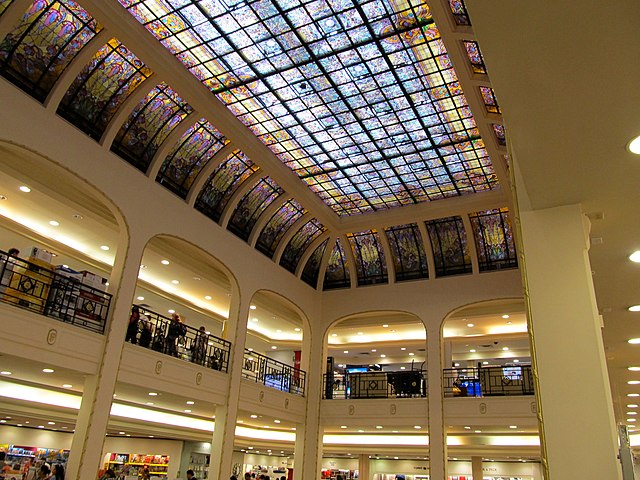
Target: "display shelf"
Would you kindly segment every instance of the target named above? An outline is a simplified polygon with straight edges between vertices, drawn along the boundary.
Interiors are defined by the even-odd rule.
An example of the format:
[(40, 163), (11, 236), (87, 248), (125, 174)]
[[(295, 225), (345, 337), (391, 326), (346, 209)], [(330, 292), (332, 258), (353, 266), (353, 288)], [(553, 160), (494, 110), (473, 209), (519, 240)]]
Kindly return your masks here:
[(116, 475), (125, 476), (138, 476), (142, 471), (142, 467), (148, 467), (151, 475), (161, 476), (168, 475), (168, 469), (170, 458), (168, 455), (125, 453), (106, 453), (104, 461), (104, 471), (111, 467)]

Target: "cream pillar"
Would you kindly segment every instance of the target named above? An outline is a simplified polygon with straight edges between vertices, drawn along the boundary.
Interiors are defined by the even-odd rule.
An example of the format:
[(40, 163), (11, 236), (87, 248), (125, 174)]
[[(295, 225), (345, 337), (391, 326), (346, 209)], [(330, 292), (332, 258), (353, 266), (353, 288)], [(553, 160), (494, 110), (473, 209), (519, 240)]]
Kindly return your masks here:
[(482, 457), (478, 456), (473, 456), (471, 457), (472, 469), (472, 476), (473, 480), (483, 480), (482, 459)]
[(448, 369), (453, 368), (452, 353), (452, 342), (450, 341), (444, 341), (443, 344), (444, 359), (443, 366), (444, 369)]
[(364, 454), (360, 454), (358, 458), (359, 480), (370, 480), (370, 459), (368, 455)]
[(528, 302), (530, 332), (543, 451), (543, 467), (547, 479), (576, 478), (620, 479), (622, 474), (616, 457), (618, 447), (610, 389), (599, 317), (595, 299), (588, 253), (589, 241), (588, 222), (578, 204), (546, 209), (520, 212), (520, 222), (524, 259), (520, 264), (524, 275), (525, 295)]
[(113, 268), (109, 281), (109, 292), (113, 294), (101, 362), (97, 375), (85, 379), (81, 406), (78, 415), (67, 468), (67, 479), (93, 479), (102, 465), (103, 445), (106, 433), (123, 347), (141, 260), (146, 243), (146, 238), (137, 237), (127, 238), (126, 232), (121, 232)]
[[(297, 425), (294, 458), (294, 480), (320, 479), (321, 461), (323, 453), (323, 430), (320, 420), (320, 414), (323, 380), (325, 354), (324, 343), (324, 337), (321, 332), (310, 330), (308, 363), (309, 367), (307, 372), (305, 393), (306, 403), (305, 425)], [(305, 340), (308, 334), (305, 330)]]
[(215, 430), (213, 434), (211, 451), (212, 452), (208, 478), (212, 480), (228, 480), (232, 466), (236, 422), (238, 410), (246, 334), (247, 330), (247, 320), (249, 315), (251, 296), (235, 289), (232, 294), (229, 318), (224, 327), (223, 337), (232, 343), (229, 365), (229, 380), (226, 405), (216, 406)]
[(443, 387), (442, 383), (443, 354), (440, 325), (427, 325), (427, 350), (428, 420), (430, 480), (447, 480), (447, 445), (446, 432), (444, 424)]

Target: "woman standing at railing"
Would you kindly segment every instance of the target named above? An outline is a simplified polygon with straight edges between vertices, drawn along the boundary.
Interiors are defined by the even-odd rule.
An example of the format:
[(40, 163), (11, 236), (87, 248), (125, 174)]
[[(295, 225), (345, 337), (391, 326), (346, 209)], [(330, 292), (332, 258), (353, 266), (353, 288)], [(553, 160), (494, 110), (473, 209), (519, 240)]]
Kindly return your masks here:
[(206, 352), (207, 336), (205, 327), (201, 326), (197, 332), (195, 340), (192, 345), (192, 362), (203, 366), (204, 363)]
[(175, 357), (178, 357), (177, 344), (178, 339), (186, 335), (186, 326), (182, 323), (182, 319), (178, 313), (172, 313), (172, 321), (169, 327), (167, 335), (167, 349), (166, 353)]
[(129, 341), (134, 345), (137, 343), (138, 325), (140, 317), (139, 307), (134, 305), (132, 308), (126, 335), (125, 342)]

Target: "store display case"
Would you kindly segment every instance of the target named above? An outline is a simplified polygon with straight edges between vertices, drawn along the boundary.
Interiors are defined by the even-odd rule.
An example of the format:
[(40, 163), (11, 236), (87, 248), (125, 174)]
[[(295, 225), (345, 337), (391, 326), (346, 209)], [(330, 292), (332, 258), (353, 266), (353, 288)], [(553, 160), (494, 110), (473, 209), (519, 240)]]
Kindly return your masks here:
[(208, 468), (210, 464), (210, 455), (201, 453), (192, 452), (190, 455), (190, 460), (188, 468), (194, 471), (195, 476), (200, 480), (207, 480), (208, 476)]
[(132, 478), (138, 478), (144, 467), (147, 466), (150, 472), (151, 478), (166, 479), (168, 474), (168, 467), (170, 458), (168, 455), (150, 454), (109, 453), (106, 453), (104, 463), (104, 471), (110, 468), (114, 471), (117, 476), (122, 476), (127, 479)]

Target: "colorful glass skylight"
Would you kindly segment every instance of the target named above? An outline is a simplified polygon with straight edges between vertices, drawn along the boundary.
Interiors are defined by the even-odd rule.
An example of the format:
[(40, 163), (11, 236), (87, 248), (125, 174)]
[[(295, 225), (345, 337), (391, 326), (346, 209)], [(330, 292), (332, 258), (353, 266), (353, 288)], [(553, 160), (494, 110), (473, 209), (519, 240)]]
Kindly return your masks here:
[(469, 215), (474, 233), (478, 257), (480, 271), (485, 271), (506, 268), (513, 268), (517, 267), (517, 257), (509, 215), (507, 208), (479, 212)]
[[(72, 1), (41, 1), (32, 4), (16, 27), (5, 37), (0, 45), (0, 73), (6, 78), (40, 101), (44, 100), (63, 71), (86, 43), (90, 41), (101, 28), (88, 12)], [(0, 15), (4, 10), (10, 2), (0, 2)]]
[(478, 43), (475, 41), (464, 40), (463, 42), (468, 57), (471, 64), (473, 73), (480, 74), (486, 74), (487, 72), (482, 55), (480, 51)]
[(329, 257), (325, 274), (323, 285), (323, 290), (328, 290), (338, 288), (348, 288), (351, 286), (350, 279), (350, 274), (342, 244), (338, 238)]
[(315, 289), (317, 286), (321, 263), (325, 251), (328, 244), (328, 239), (316, 248), (316, 250), (311, 255), (304, 268), (301, 275), (301, 279)]
[(157, 181), (183, 198), (185, 198), (193, 182), (197, 176), (215, 154), (228, 142), (218, 130), (205, 119), (201, 120), (190, 128), (184, 134), (174, 149), (166, 158), (157, 176)]
[(347, 238), (351, 246), (354, 256), (356, 267), (358, 286), (387, 282), (387, 268), (384, 251), (377, 231), (375, 229), (363, 232), (347, 234)]
[(237, 1), (209, 0), (118, 0), (198, 78), (214, 92), (264, 143), (340, 216), (356, 214), (491, 189), (497, 182), (487, 153), (439, 33), (427, 6), (422, 1), (364, 0), (357, 2), (337, 2), (326, 0), (255, 0)]
[(435, 262), (436, 272), (436, 276), (443, 276), (468, 273), (472, 273), (472, 268), (471, 261), (467, 245), (467, 238), (462, 219), (463, 218), (455, 216), (436, 220), (427, 221), (426, 224), (430, 239)]
[(129, 95), (152, 73), (150, 69), (118, 40), (114, 38), (102, 47), (76, 78), (60, 103), (57, 113), (71, 122), (95, 139), (99, 140), (111, 119)]
[(156, 152), (162, 143), (175, 127), (179, 124), (192, 112), (192, 108), (167, 84), (163, 83), (152, 89), (142, 102), (136, 107), (117, 134), (111, 149), (137, 168), (145, 173)]
[(298, 232), (294, 235), (285, 249), (280, 260), (280, 265), (294, 274), (303, 254), (309, 246), (319, 235), (323, 233), (326, 229), (317, 219), (312, 219), (300, 228)]
[(471, 24), (464, 0), (449, 0), (449, 5), (454, 18), (455, 24), (462, 26), (470, 26)]
[(490, 113), (495, 113), (500, 114), (502, 113), (497, 101), (493, 88), (487, 87), (480, 87), (480, 90), (486, 110)]
[(211, 175), (205, 186), (196, 200), (195, 207), (200, 211), (215, 221), (219, 221), (226, 206), (231, 197), (240, 185), (260, 168), (252, 162), (240, 151), (236, 151), (229, 155), (227, 160), (218, 167)]
[(260, 216), (284, 191), (269, 177), (264, 177), (240, 200), (228, 224), (227, 228), (245, 241), (249, 239), (252, 230)]
[(1, 17), (4, 12), (13, 1), (14, 0), (0, 0), (0, 15)]
[(492, 124), (493, 129), (496, 137), (496, 139), (499, 145), (506, 146), (506, 135), (505, 128), (503, 125), (499, 124)]
[(271, 218), (267, 223), (260, 235), (256, 244), (256, 248), (267, 256), (272, 257), (282, 238), (290, 227), (307, 212), (296, 200), (291, 199), (280, 208)]
[(428, 272), (427, 261), (423, 245), (422, 237), (416, 224), (410, 224), (385, 229), (385, 233), (388, 239), (395, 271), (396, 281), (410, 280), (428, 277)]

